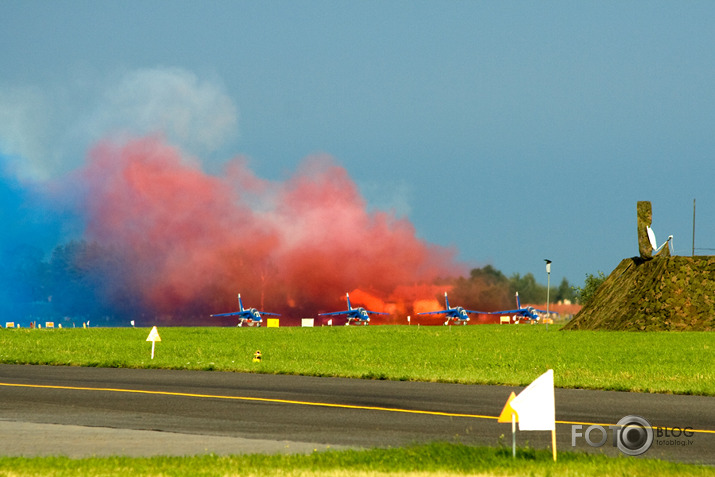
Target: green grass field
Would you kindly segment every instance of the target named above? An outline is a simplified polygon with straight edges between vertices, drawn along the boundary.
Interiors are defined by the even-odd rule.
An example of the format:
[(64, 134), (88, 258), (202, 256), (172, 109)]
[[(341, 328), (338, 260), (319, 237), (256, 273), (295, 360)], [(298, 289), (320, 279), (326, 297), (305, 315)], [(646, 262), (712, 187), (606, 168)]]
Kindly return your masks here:
[[(715, 345), (711, 334), (703, 332), (659, 333), (560, 331), (558, 326), (516, 326), (482, 325), (478, 326), (433, 327), (399, 326), (297, 328), (159, 328), (161, 342), (156, 343), (155, 360), (150, 358), (151, 343), (145, 341), (150, 329), (114, 328), (74, 329), (0, 329), (0, 363), (110, 367), (191, 369), (381, 379), (453, 382), (471, 384), (527, 385), (547, 369), (554, 369), (556, 387), (705, 395), (715, 395)], [(264, 357), (260, 363), (252, 363), (252, 356), (259, 349)]]
[(715, 468), (645, 459), (623, 457), (611, 458), (601, 455), (567, 452), (560, 453), (557, 463), (553, 461), (549, 450), (520, 449), (514, 459), (509, 448), (474, 447), (448, 443), (434, 443), (425, 445), (395, 449), (373, 449), (362, 451), (327, 451), (304, 455), (259, 455), (129, 458), (121, 457), (73, 459), (63, 457), (29, 458), (0, 458), (0, 476), (105, 476), (171, 476), (175, 477), (218, 476), (381, 476), (391, 475), (410, 476), (549, 476), (553, 477), (612, 476), (650, 477), (655, 476), (715, 476)]
[[(147, 340), (149, 328), (35, 329), (0, 329), (0, 363), (143, 368), (160, 368), (334, 376), (374, 379), (410, 380), (489, 384), (526, 385), (550, 367), (554, 369), (556, 387), (709, 395), (715, 395), (715, 352), (711, 333), (560, 332), (559, 327), (482, 325), (462, 327), (392, 326), (315, 328), (159, 328), (162, 341), (156, 344), (155, 359), (150, 359), (151, 345)], [(560, 451), (558, 462), (553, 464), (549, 450), (521, 449), (515, 461), (511, 457), (511, 450), (436, 443), (427, 446), (359, 451), (334, 451), (302, 455), (261, 455), (178, 457), (73, 459), (58, 457), (34, 458), (0, 457), (0, 476), (130, 475), (151, 476), (239, 475), (259, 476), (343, 475), (376, 476), (394, 474), (413, 476), (459, 475), (549, 476), (660, 475), (715, 475), (715, 468), (628, 457), (615, 458)], [(258, 364), (252, 361), (255, 350), (261, 350), (263, 358)]]

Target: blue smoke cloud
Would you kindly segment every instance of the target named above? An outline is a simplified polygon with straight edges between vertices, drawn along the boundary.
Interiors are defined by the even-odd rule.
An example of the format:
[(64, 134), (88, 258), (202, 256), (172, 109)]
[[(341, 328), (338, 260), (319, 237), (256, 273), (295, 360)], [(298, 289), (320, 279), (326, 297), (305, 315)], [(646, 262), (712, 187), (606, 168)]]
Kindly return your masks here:
[(48, 261), (56, 246), (67, 237), (67, 230), (81, 228), (81, 218), (72, 212), (61, 206), (46, 193), (42, 184), (22, 182), (9, 173), (11, 162), (18, 158), (0, 154), (0, 222), (3, 226), (0, 230), (0, 259), (3, 265), (0, 274), (0, 311), (3, 320), (2, 325), (9, 321), (28, 326), (30, 321), (53, 317), (50, 284), (48, 280)]

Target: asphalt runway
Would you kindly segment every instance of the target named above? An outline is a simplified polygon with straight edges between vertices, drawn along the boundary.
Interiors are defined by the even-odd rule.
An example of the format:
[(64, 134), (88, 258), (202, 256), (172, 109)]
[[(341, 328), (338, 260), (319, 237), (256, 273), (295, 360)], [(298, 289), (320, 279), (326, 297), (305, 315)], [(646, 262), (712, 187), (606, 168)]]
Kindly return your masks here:
[[(113, 455), (135, 456), (258, 453), (302, 453), (316, 450), (397, 446), (434, 441), (446, 441), (480, 445), (511, 445), (511, 425), (495, 422), (511, 391), (519, 392), (522, 388), (431, 383), (384, 381), (194, 371), (0, 365), (0, 456), (66, 455), (73, 457)], [(607, 428), (628, 415), (643, 416), (655, 428), (652, 446), (642, 457), (656, 457), (670, 460), (715, 465), (715, 398), (709, 397), (556, 389), (557, 449), (596, 452), (615, 456), (621, 453), (612, 443), (612, 431)], [(573, 440), (572, 425), (581, 425), (582, 434), (592, 424), (603, 425), (609, 439), (602, 447), (591, 447), (582, 436)], [(517, 432), (517, 444), (543, 448), (551, 447), (550, 432)], [(595, 428), (590, 435), (591, 441), (599, 441), (602, 434)]]

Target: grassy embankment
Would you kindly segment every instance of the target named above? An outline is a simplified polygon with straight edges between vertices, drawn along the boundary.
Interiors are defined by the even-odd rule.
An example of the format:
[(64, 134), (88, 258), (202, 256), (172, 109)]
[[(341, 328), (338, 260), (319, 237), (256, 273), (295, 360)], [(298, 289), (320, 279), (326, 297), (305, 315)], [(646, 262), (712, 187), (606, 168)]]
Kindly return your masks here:
[[(436, 381), (475, 384), (526, 385), (547, 369), (554, 369), (556, 387), (705, 395), (715, 395), (715, 347), (710, 333), (694, 332), (670, 333), (598, 332), (586, 331), (560, 332), (558, 326), (514, 326), (483, 325), (479, 326), (432, 327), (396, 326), (313, 328), (160, 328), (161, 342), (156, 343), (155, 359), (150, 359), (151, 343), (145, 341), (150, 329), (115, 328), (31, 330), (25, 329), (0, 329), (0, 363), (143, 368), (162, 368), (291, 374), (378, 379)], [(262, 350), (263, 362), (252, 363), (255, 350)]]

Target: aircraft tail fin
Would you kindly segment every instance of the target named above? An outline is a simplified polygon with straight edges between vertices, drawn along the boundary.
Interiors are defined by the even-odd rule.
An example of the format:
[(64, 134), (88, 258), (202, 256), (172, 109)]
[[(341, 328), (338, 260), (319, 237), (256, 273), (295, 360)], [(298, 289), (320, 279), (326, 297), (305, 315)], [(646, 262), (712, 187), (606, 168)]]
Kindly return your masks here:
[(518, 291), (516, 293), (516, 298), (517, 308), (519, 309), (521, 308), (519, 296)]
[(352, 310), (351, 304), (350, 302), (349, 293), (346, 293), (347, 302), (348, 310)]
[(447, 292), (444, 293), (445, 299), (445, 309), (450, 309)]
[(240, 292), (238, 295), (239, 309), (242, 313), (244, 310), (244, 308), (243, 307)]

